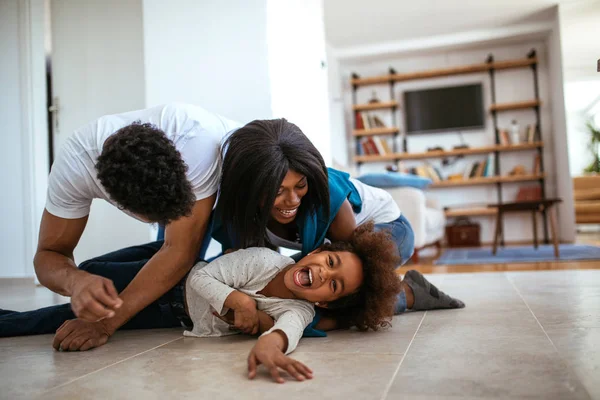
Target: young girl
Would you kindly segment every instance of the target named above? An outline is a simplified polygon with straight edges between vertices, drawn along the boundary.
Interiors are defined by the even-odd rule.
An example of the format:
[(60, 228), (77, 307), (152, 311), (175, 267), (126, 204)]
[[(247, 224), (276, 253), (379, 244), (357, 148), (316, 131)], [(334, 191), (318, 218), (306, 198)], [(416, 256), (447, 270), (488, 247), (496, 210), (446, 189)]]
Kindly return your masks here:
[[(400, 283), (392, 269), (398, 261), (393, 251), (393, 244), (384, 232), (373, 232), (373, 224), (367, 224), (356, 230), (349, 242), (339, 242), (325, 245), (305, 256), (297, 263), (292, 259), (266, 248), (253, 248), (237, 251), (221, 257), (210, 263), (199, 262), (180, 286), (184, 289), (185, 304), (179, 304), (190, 318), (185, 336), (209, 337), (233, 334), (229, 325), (221, 319), (232, 310), (234, 326), (245, 333), (254, 334), (264, 332), (250, 353), (249, 360), (249, 377), (254, 378), (257, 364), (264, 363), (276, 381), (283, 382), (277, 368), (283, 368), (298, 380), (312, 377), (312, 372), (305, 365), (285, 356), (294, 350), (305, 328), (312, 320), (315, 314), (313, 304), (333, 311), (344, 310), (349, 325), (354, 325), (363, 330), (388, 326), (395, 299), (400, 289)], [(69, 318), (70, 304), (22, 313), (2, 310), (0, 318), (0, 336), (7, 336), (49, 332), (27, 329), (44, 319), (53, 319), (55, 324), (64, 323), (56, 335), (61, 336), (61, 330), (73, 321), (64, 321)], [(68, 350), (75, 348), (87, 351), (86, 345), (77, 344), (78, 337), (66, 338), (60, 341), (60, 348)], [(260, 319), (259, 310), (275, 320), (274, 326), (270, 319)]]
[[(349, 177), (346, 173), (327, 168), (319, 152), (298, 127), (284, 119), (254, 121), (235, 131), (226, 141), (222, 151), (223, 163), (219, 197), (213, 220), (213, 237), (221, 243), (224, 250), (254, 246), (283, 247), (300, 250), (304, 256), (322, 244), (326, 240), (348, 240), (355, 229), (369, 219), (374, 220), (376, 229), (390, 232), (401, 260), (400, 265), (406, 263), (414, 251), (414, 235), (410, 225), (390, 195), (386, 191), (366, 185)], [(412, 278), (402, 283), (402, 290), (396, 306), (396, 314), (407, 310), (407, 298), (414, 301), (413, 309), (450, 308), (464, 307), (463, 303), (442, 293), (439, 299), (429, 293), (430, 284), (419, 273), (411, 272)], [(307, 330), (307, 335), (325, 336), (322, 332)], [(323, 321), (318, 327), (335, 327)]]

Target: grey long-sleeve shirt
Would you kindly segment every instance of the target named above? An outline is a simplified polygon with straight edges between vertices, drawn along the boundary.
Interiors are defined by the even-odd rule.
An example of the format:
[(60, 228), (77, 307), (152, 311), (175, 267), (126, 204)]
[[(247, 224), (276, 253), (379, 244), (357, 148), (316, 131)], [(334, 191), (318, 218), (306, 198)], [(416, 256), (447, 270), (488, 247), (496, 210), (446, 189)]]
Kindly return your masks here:
[(193, 330), (184, 332), (185, 336), (210, 337), (236, 334), (229, 329), (229, 325), (213, 315), (213, 310), (223, 316), (230, 310), (223, 305), (226, 299), (232, 291), (237, 290), (255, 299), (257, 303), (257, 309), (265, 312), (275, 320), (275, 324), (266, 334), (278, 329), (287, 336), (288, 342), (286, 354), (291, 353), (296, 347), (305, 327), (313, 320), (315, 313), (313, 305), (305, 300), (283, 299), (256, 294), (265, 287), (282, 269), (294, 263), (293, 259), (266, 248), (251, 248), (238, 251), (222, 256), (208, 264), (201, 262), (194, 266), (186, 280), (186, 297), (189, 313), (194, 325)]

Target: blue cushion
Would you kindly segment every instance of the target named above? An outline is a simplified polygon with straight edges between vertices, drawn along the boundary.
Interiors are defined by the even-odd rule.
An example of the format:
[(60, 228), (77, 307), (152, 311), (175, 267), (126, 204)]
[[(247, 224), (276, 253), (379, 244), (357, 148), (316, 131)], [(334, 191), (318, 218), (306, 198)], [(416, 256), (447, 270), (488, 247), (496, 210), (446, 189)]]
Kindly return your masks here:
[(357, 178), (361, 182), (371, 186), (383, 188), (408, 186), (421, 189), (425, 188), (432, 183), (432, 179), (421, 177), (416, 175), (393, 172), (383, 172), (381, 173), (371, 173), (365, 174)]

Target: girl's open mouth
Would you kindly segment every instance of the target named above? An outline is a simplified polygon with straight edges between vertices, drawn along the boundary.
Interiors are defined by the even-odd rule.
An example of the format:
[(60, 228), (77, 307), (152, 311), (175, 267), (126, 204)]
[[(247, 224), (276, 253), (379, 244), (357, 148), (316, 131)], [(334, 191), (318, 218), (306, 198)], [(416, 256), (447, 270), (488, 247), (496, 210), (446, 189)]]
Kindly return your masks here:
[(311, 287), (313, 282), (313, 277), (310, 268), (306, 267), (296, 271), (293, 276), (295, 284), (300, 287), (307, 288)]

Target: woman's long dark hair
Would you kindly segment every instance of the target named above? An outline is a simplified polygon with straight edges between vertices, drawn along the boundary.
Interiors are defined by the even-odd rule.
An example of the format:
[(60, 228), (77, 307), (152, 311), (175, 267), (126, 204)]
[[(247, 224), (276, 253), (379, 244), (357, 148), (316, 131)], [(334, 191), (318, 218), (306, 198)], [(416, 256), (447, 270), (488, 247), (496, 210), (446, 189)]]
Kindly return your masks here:
[(221, 215), (223, 224), (235, 248), (244, 248), (256, 246), (270, 246), (266, 233), (266, 229), (279, 187), (288, 171), (292, 170), (307, 177), (308, 192), (302, 199), (296, 218), (303, 218), (308, 214), (315, 212), (318, 207), (324, 207), (324, 216), (329, 219), (329, 194), (327, 170), (321, 154), (297, 126), (284, 119), (255, 120), (234, 132), (223, 145), (221, 156), (223, 160), (219, 199), (216, 211)]

